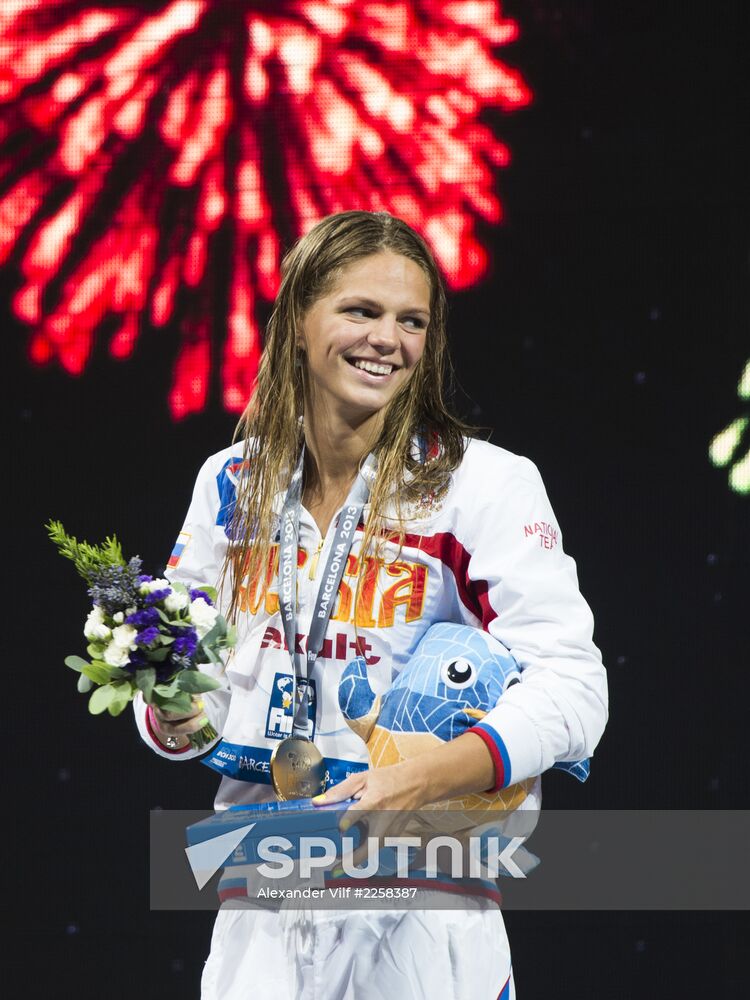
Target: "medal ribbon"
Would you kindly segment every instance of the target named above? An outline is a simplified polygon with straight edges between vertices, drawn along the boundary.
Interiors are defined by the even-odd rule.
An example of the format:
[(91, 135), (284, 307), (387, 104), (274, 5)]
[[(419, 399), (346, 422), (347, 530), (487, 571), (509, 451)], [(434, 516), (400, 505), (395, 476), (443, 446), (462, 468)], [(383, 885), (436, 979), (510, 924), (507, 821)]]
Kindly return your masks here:
[[(294, 736), (308, 739), (308, 678), (324, 642), (327, 626), (334, 607), (339, 586), (364, 506), (369, 497), (376, 470), (376, 460), (372, 452), (364, 460), (340, 514), (336, 531), (326, 562), (315, 604), (315, 610), (310, 626), (305, 655), (298, 656), (295, 652), (297, 623), (296, 606), (297, 561), (304, 457), (304, 444), (286, 495), (282, 511), (279, 553), (279, 600), (285, 636), (292, 664), (295, 711), (292, 730)], [(298, 670), (301, 684), (296, 683)], [(297, 693), (302, 686), (302, 695)]]

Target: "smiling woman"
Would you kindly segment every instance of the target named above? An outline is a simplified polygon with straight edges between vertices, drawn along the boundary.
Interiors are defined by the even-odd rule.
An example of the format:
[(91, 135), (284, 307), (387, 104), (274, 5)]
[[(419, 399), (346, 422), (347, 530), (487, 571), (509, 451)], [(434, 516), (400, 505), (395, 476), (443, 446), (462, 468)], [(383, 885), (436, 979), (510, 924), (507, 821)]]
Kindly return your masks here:
[[(430, 313), (430, 287), (423, 269), (413, 261), (389, 250), (370, 255), (346, 268), (328, 293), (319, 299), (308, 309), (297, 337), (297, 346), (304, 355), (303, 365), (306, 406), (306, 440), (316, 466), (308, 468), (305, 504), (315, 516), (323, 535), (330, 519), (324, 507), (316, 514), (317, 502), (328, 496), (328, 508), (337, 509), (350, 486), (356, 453), (368, 439), (374, 441), (378, 435), (384, 410), (402, 386), (407, 384), (423, 354)], [(377, 289), (378, 300), (369, 298)]]
[[(207, 717), (221, 737), (205, 762), (222, 775), (215, 808), (306, 795), (317, 805), (349, 801), (342, 827), (366, 816), (369, 836), (401, 834), (409, 811), (470, 794), (508, 790), (517, 808), (538, 809), (541, 773), (558, 762), (589, 758), (606, 724), (607, 686), (588, 607), (578, 591), (575, 566), (559, 544), (543, 548), (525, 526), (536, 523), (557, 526), (538, 473), (531, 461), (471, 438), (471, 431), (450, 412), (443, 395), (448, 367), (443, 286), (432, 255), (417, 233), (387, 213), (348, 212), (322, 220), (285, 257), (282, 284), (270, 319), (256, 389), (240, 424), (238, 442), (208, 459), (201, 470), (181, 537), (187, 539), (166, 574), (174, 581), (218, 581), (218, 608), (238, 625), (238, 643), (217, 691), (208, 692), (192, 714), (176, 718), (135, 705), (141, 735), (160, 756), (184, 760), (197, 756), (186, 739)], [(323, 909), (275, 911), (259, 905), (257, 872), (234, 867), (220, 885), (221, 905), (202, 982), (202, 1000), (267, 1000), (503, 997), (515, 996), (507, 938), (495, 884), (476, 877), (449, 883), (413, 879), (416, 900), (407, 911)], [(450, 741), (387, 766), (370, 767), (367, 747), (343, 717), (338, 689), (352, 660), (376, 696), (384, 694), (435, 622), (453, 622), (489, 632), (514, 658), (522, 676), (481, 719)]]
[[(423, 353), (429, 316), (430, 289), (424, 272), (412, 261), (391, 252), (382, 252), (365, 258), (345, 270), (331, 291), (316, 302), (306, 314), (298, 339), (298, 347), (305, 353), (307, 379), (314, 413), (327, 408), (332, 423), (348, 424), (360, 421), (377, 421), (377, 415), (393, 397), (400, 386), (408, 381)], [(374, 288), (378, 290), (378, 302), (370, 300), (366, 293)]]
[[(230, 614), (239, 606), (244, 578), (264, 573), (278, 524), (274, 512), (275, 497), (287, 487), (304, 441), (304, 507), (313, 515), (322, 535), (345, 498), (363, 458), (372, 451), (378, 455), (378, 474), (372, 489), (363, 540), (363, 552), (389, 524), (381, 515), (388, 505), (402, 524), (402, 509), (447, 491), (453, 470), (460, 464), (471, 429), (453, 415), (443, 399), (450, 366), (447, 347), (445, 290), (435, 260), (421, 237), (401, 220), (388, 214), (353, 211), (330, 216), (318, 224), (288, 252), (282, 267), (282, 282), (269, 323), (256, 389), (239, 426), (247, 472), (239, 484), (238, 509), (255, 513), (236, 526), (243, 543), (228, 553), (225, 568), (232, 579)], [(420, 460), (417, 440), (441, 443), (427, 464)], [(367, 372), (368, 362), (391, 370), (380, 373)], [(359, 584), (363, 585), (367, 561), (360, 560)]]

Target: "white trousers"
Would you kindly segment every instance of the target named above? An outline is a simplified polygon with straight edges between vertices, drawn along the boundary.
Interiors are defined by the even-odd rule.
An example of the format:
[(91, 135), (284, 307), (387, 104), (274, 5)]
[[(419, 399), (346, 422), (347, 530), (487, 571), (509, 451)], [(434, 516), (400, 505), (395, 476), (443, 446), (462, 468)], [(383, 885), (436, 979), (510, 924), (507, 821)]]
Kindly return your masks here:
[(515, 1000), (509, 946), (501, 910), (490, 900), (462, 897), (462, 909), (425, 909), (377, 911), (286, 908), (276, 911), (253, 908), (224, 908), (219, 911), (214, 928), (210, 954), (203, 972), (201, 1000), (440, 1000)]

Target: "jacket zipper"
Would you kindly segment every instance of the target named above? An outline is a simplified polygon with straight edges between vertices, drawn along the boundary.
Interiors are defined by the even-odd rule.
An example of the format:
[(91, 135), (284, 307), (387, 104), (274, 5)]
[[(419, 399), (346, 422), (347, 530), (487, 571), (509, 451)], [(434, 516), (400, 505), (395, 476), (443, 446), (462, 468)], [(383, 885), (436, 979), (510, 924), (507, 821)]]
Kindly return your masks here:
[(309, 574), (308, 578), (312, 581), (315, 577), (320, 553), (324, 543), (322, 537), (316, 550), (313, 554), (310, 561)]

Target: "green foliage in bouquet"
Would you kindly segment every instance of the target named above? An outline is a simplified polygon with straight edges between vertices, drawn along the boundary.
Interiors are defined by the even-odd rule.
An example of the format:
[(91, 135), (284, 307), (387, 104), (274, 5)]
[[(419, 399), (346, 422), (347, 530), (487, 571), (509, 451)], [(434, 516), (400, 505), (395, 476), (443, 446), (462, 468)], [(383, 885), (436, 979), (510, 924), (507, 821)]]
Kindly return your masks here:
[(52, 541), (57, 547), (60, 554), (72, 561), (80, 576), (91, 586), (97, 575), (102, 569), (113, 566), (127, 566), (123, 556), (121, 546), (115, 535), (107, 537), (102, 545), (91, 545), (85, 541), (80, 542), (73, 536), (67, 534), (61, 521), (50, 520), (45, 526)]

